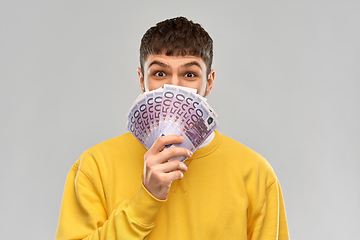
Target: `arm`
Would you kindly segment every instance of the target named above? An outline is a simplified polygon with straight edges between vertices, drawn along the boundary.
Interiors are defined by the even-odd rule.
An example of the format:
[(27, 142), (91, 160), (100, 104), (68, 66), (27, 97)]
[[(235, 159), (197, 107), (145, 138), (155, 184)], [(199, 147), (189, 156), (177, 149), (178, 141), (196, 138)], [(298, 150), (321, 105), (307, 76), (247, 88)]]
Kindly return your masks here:
[[(156, 215), (164, 203), (172, 181), (183, 177), (180, 170), (186, 171), (186, 165), (185, 169), (179, 161), (166, 161), (172, 157), (181, 156), (188, 153), (186, 149), (176, 148), (167, 149), (163, 150), (165, 145), (181, 141), (177, 136), (166, 136), (155, 142), (153, 146), (145, 155), (144, 178), (143, 183), (136, 192), (131, 198), (120, 202), (113, 212), (107, 214), (106, 207), (106, 197), (101, 188), (101, 176), (94, 176), (97, 174), (88, 175), (76, 164), (70, 171), (67, 178), (60, 214), (57, 233), (56, 240), (75, 239), (89, 239), (96, 240), (105, 239), (109, 240), (128, 239), (142, 239), (146, 237), (154, 227)], [(92, 166), (91, 170), (97, 167)]]
[(269, 186), (266, 192), (265, 201), (262, 208), (253, 222), (249, 223), (249, 232), (248, 239), (255, 240), (265, 239), (278, 240), (288, 240), (289, 236), (286, 217), (284, 204), (281, 189), (277, 179), (274, 183)]
[(142, 239), (148, 235), (154, 226), (154, 220), (157, 213), (161, 208), (164, 202), (153, 198), (141, 185), (132, 198), (120, 202), (117, 207), (108, 217), (98, 192), (95, 190), (93, 185), (87, 176), (76, 167), (73, 167), (70, 171), (66, 182), (57, 231), (56, 240), (71, 239)]

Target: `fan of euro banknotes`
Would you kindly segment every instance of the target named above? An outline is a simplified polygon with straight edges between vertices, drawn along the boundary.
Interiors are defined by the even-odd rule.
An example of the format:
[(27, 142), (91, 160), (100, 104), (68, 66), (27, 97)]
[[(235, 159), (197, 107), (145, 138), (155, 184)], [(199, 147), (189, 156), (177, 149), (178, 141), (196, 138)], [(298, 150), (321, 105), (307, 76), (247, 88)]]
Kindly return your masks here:
[[(177, 144), (172, 144), (165, 147), (175, 146), (180, 147), (184, 147), (193, 152), (195, 152), (198, 148), (210, 135), (218, 125), (217, 115), (207, 102), (207, 99), (197, 94), (195, 89), (172, 85), (165, 84), (163, 88), (159, 88), (152, 91), (147, 91), (139, 95), (131, 107), (127, 116), (127, 128), (147, 150), (150, 148), (158, 137), (173, 134), (184, 136), (184, 142)], [(176, 158), (182, 161), (186, 161), (186, 157)]]

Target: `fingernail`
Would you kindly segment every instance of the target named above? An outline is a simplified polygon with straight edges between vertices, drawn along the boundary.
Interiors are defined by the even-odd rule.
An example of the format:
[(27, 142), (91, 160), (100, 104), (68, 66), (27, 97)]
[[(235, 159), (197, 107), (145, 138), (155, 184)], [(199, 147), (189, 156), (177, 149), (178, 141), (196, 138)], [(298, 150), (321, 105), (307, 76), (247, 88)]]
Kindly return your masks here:
[(188, 154), (190, 158), (193, 154), (192, 152), (188, 150)]
[(180, 135), (179, 134), (179, 138), (182, 142), (184, 139), (184, 137)]
[(182, 162), (181, 161), (181, 166), (187, 170), (187, 166)]

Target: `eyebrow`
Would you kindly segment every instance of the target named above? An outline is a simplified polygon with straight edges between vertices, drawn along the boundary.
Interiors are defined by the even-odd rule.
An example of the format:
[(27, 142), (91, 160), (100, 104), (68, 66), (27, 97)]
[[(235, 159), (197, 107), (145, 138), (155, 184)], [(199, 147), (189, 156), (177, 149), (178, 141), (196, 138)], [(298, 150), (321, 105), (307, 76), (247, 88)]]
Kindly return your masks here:
[(162, 62), (155, 60), (150, 63), (148, 68), (149, 68), (153, 65), (158, 65), (165, 68), (169, 68), (169, 65), (166, 64)]
[[(160, 61), (156, 60), (155, 60), (150, 63), (148, 68), (149, 68), (153, 65), (158, 65), (165, 68), (170, 68), (170, 66)], [(181, 66), (181, 68), (188, 68), (192, 66), (198, 66), (201, 70), (201, 66), (197, 61), (194, 61), (187, 63)]]
[(186, 67), (184, 68), (188, 68), (192, 66), (198, 66), (201, 70), (201, 66), (197, 61), (194, 61), (187, 63), (181, 66), (181, 68)]

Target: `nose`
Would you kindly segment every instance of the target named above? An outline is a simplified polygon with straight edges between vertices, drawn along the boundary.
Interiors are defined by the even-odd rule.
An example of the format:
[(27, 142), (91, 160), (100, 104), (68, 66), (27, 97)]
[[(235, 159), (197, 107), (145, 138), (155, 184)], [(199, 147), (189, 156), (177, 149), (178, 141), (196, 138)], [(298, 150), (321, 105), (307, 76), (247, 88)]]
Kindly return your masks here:
[(170, 80), (170, 84), (173, 85), (180, 85), (179, 79), (177, 75), (174, 74), (174, 76), (173, 74)]

